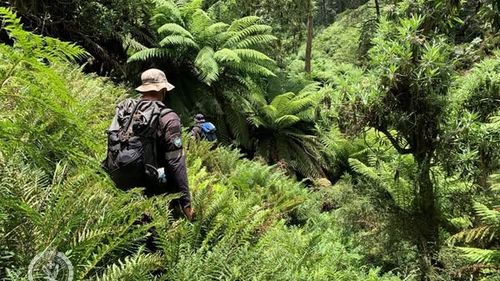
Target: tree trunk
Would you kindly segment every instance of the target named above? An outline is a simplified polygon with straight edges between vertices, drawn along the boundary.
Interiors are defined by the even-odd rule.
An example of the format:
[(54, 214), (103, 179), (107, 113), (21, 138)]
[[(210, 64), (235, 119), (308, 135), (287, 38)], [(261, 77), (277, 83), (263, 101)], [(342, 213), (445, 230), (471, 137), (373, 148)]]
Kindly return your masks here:
[(439, 238), (439, 213), (436, 207), (436, 196), (433, 183), (430, 176), (431, 170), (431, 158), (432, 152), (428, 150), (413, 154), (417, 163), (416, 187), (415, 216), (415, 220), (417, 223), (417, 232), (415, 237), (420, 256), (421, 280), (430, 280), (433, 273), (433, 269), (437, 262), (437, 255), (440, 249)]
[(307, 42), (306, 46), (305, 63), (305, 72), (310, 74), (311, 70), (311, 61), (313, 37), (313, 18), (312, 14), (309, 14), (307, 22)]
[(379, 1), (377, 0), (373, 0), (375, 1), (375, 5), (377, 17), (377, 21), (379, 21), (380, 17), (380, 10)]

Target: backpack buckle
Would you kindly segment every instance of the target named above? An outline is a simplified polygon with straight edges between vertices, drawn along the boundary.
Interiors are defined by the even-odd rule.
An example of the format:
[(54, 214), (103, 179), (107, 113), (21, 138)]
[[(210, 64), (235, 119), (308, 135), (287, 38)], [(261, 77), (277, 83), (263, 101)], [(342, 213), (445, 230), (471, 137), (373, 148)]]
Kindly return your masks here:
[(120, 142), (123, 142), (121, 143), (126, 142), (130, 139), (130, 135), (129, 132), (125, 132), (121, 131), (119, 134), (119, 137), (118, 135)]

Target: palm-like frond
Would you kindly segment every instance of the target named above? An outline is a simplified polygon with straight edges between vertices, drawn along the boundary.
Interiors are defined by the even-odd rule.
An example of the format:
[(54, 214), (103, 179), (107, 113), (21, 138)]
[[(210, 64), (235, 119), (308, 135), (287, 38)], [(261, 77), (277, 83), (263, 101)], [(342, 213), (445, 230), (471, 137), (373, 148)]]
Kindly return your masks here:
[(233, 32), (240, 31), (256, 23), (260, 20), (260, 18), (256, 16), (248, 16), (240, 19), (237, 19), (232, 22), (228, 29), (229, 32)]
[(236, 64), (240, 63), (242, 59), (238, 56), (238, 53), (233, 50), (225, 48), (224, 49), (218, 50), (218, 51), (214, 53), (214, 59), (222, 63), (232, 63)]
[(270, 159), (275, 162), (284, 161), (289, 165), (291, 169), (299, 172), (307, 176), (316, 177), (322, 175), (319, 151), (321, 150), (321, 145), (316, 135), (314, 135), (315, 130), (312, 116), (315, 103), (312, 97), (306, 97), (290, 92), (275, 96), (272, 101), (268, 103), (258, 99), (248, 105), (252, 110), (248, 119), (249, 123), (255, 127), (258, 135), (257, 152), (266, 159)]
[(200, 79), (209, 85), (213, 82), (216, 81), (219, 75), (219, 66), (216, 61), (214, 57), (214, 50), (210, 47), (204, 47), (198, 54), (194, 62), (199, 72)]
[(253, 35), (245, 38), (238, 42), (233, 46), (236, 48), (244, 49), (251, 48), (258, 48), (268, 46), (277, 40), (275, 36), (267, 34), (260, 34), (258, 35)]
[(199, 80), (209, 85), (219, 80), (234, 80), (233, 77), (238, 81), (247, 77), (269, 77), (275, 75), (271, 69), (274, 63), (271, 58), (259, 50), (253, 49), (257, 47), (267, 49), (276, 38), (270, 34), (271, 27), (258, 23), (260, 19), (254, 16), (234, 20), (230, 25), (220, 22), (213, 22), (209, 15), (200, 8), (200, 1), (191, 2), (179, 8), (169, 0), (159, 6), (153, 21), (158, 27), (157, 31), (161, 39), (157, 44), (162, 48), (155, 48), (148, 50), (143, 50), (131, 56), (128, 62), (139, 61), (145, 61), (155, 58), (163, 58), (172, 59), (172, 54), (176, 54), (176, 60), (191, 61), (194, 68), (194, 72), (199, 74)]
[(128, 62), (140, 61), (144, 61), (153, 59), (174, 58), (175, 58), (176, 53), (172, 50), (171, 50), (164, 48), (150, 48), (148, 49), (142, 50), (135, 53), (133, 55), (129, 57)]
[(160, 46), (165, 47), (169, 47), (173, 46), (184, 47), (199, 48), (198, 44), (192, 39), (189, 37), (184, 36), (180, 35), (169, 35), (165, 37), (159, 42)]
[(474, 248), (460, 247), (458, 248), (464, 252), (466, 257), (473, 261), (474, 263), (483, 264), (487, 264), (496, 265), (500, 264), (500, 250), (496, 250), (484, 249)]
[(181, 35), (181, 36), (189, 38), (194, 39), (193, 35), (190, 32), (180, 25), (175, 23), (164, 23), (159, 29), (158, 27), (158, 32), (160, 35), (163, 34), (171, 35), (174, 34)]

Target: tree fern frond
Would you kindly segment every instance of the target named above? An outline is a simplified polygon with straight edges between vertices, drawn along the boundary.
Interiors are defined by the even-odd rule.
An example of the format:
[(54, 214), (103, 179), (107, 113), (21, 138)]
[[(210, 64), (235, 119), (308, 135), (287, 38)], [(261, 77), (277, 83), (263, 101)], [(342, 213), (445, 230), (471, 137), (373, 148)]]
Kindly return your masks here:
[(166, 33), (165, 35), (180, 35), (187, 38), (194, 39), (193, 35), (187, 30), (183, 27), (182, 26), (175, 23), (167, 23), (163, 25), (157, 30), (160, 35)]
[(241, 62), (241, 59), (235, 51), (230, 49), (224, 48), (225, 49), (218, 50), (218, 51), (214, 53), (214, 59), (219, 62), (228, 62), (235, 63), (237, 64)]
[[(494, 174), (490, 176), (491, 186), (492, 191), (496, 192), (500, 192), (500, 174)], [(499, 123), (500, 125), (500, 122)]]
[(161, 27), (164, 23), (171, 22), (176, 23), (182, 26), (184, 23), (181, 12), (177, 4), (170, 0), (155, 0), (157, 5), (156, 10), (152, 18), (152, 23), (153, 21), (154, 26)]
[(197, 10), (191, 15), (191, 19), (189, 23), (190, 24), (190, 28), (193, 34), (203, 35), (206, 31), (206, 28), (213, 24), (213, 22), (209, 15), (203, 10), (199, 9)]
[(131, 55), (132, 55), (140, 51), (142, 51), (148, 49), (148, 48), (133, 38), (131, 38), (133, 37), (129, 35), (121, 39), (123, 46), (124, 49)]
[(367, 178), (372, 180), (378, 183), (380, 183), (383, 181), (380, 177), (376, 172), (376, 170), (372, 168), (365, 165), (365, 164), (358, 160), (353, 158), (349, 158), (349, 163), (353, 170)]
[(500, 264), (500, 250), (494, 250), (496, 249), (491, 250), (487, 249), (472, 248), (462, 247), (457, 248), (461, 250), (465, 253), (465, 256), (473, 261), (473, 262), (478, 263), (491, 264), (496, 265)]
[(291, 92), (289, 92), (287, 93), (281, 94), (276, 96), (271, 102), (270, 105), (274, 106), (275, 108), (287, 110), (289, 102), (295, 97), (295, 93)]
[(275, 120), (276, 123), (278, 127), (282, 128), (286, 128), (292, 126), (302, 120), (298, 117), (294, 115), (284, 115)]
[(494, 210), (496, 209), (491, 209), (484, 205), (478, 202), (474, 203), (474, 208), (476, 212), (484, 223), (495, 225), (499, 227), (500, 230), (500, 211)]
[(245, 28), (255, 24), (256, 23), (261, 19), (257, 16), (248, 16), (238, 19), (234, 20), (231, 24), (228, 29), (228, 31), (232, 32), (239, 31), (243, 30)]
[(276, 37), (272, 35), (265, 34), (263, 35), (253, 35), (246, 38), (240, 41), (234, 45), (234, 48), (242, 49), (246, 49), (254, 47), (259, 47), (269, 45), (277, 40), (277, 37)]
[(312, 93), (318, 93), (321, 89), (321, 83), (317, 82), (313, 83), (311, 83), (307, 85), (299, 92), (299, 96), (302, 95), (308, 95)]
[(219, 75), (219, 67), (214, 57), (214, 50), (210, 47), (203, 47), (198, 54), (195, 60), (195, 65), (199, 71), (199, 75), (202, 81), (203, 81), (209, 85), (213, 82), (216, 81)]
[(227, 29), (229, 25), (223, 22), (218, 22), (213, 24), (212, 24), (205, 29), (206, 33), (213, 36), (221, 36), (219, 35), (227, 36), (227, 33), (225, 32)]
[(231, 64), (231, 67), (244, 73), (245, 73), (267, 77), (272, 77), (277, 76), (272, 71), (265, 67), (256, 63), (244, 62), (243, 61), (238, 64)]
[(136, 53), (129, 57), (128, 62), (143, 61), (147, 61), (152, 59), (169, 58), (175, 58), (176, 52), (175, 54), (174, 50), (163, 48), (152, 48), (144, 50), (143, 50)]
[(186, 47), (190, 47), (198, 49), (199, 47), (197, 43), (190, 38), (179, 35), (169, 35), (165, 37), (160, 41), (160, 46), (165, 47), (175, 46)]
[(189, 1), (184, 5), (183, 5), (181, 9), (182, 9), (186, 12), (192, 12), (201, 10), (203, 5), (203, 0), (191, 0), (193, 1)]
[(267, 25), (255, 24), (242, 29), (242, 30), (235, 32), (228, 31), (227, 35), (228, 33), (229, 37), (225, 43), (226, 46), (233, 46), (235, 45), (243, 39), (248, 37), (252, 35), (266, 34), (270, 33), (272, 29), (271, 27)]
[(232, 51), (238, 55), (241, 59), (250, 61), (255, 62), (268, 62), (272, 63), (275, 61), (263, 53), (259, 51), (252, 49), (233, 49)]

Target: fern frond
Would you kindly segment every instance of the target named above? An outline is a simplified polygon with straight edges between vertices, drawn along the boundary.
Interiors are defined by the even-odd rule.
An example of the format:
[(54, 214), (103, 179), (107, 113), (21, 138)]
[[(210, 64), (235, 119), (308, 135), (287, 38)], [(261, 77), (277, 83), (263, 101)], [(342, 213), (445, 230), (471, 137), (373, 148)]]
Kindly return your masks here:
[(282, 128), (286, 128), (291, 126), (301, 121), (302, 120), (298, 117), (294, 115), (284, 115), (275, 120), (276, 123), (278, 127)]
[(157, 5), (156, 10), (152, 18), (152, 21), (155, 26), (159, 27), (168, 22), (176, 23), (182, 26), (184, 23), (181, 12), (179, 8), (175, 2), (170, 0), (155, 0)]
[(219, 67), (214, 57), (214, 50), (210, 47), (203, 47), (198, 54), (195, 60), (195, 65), (199, 72), (199, 75), (202, 81), (203, 81), (209, 85), (213, 82), (216, 81), (219, 75)]
[(158, 255), (150, 254), (140, 254), (140, 253), (133, 256), (124, 258), (123, 260), (119, 260), (117, 264), (108, 265), (102, 273), (95, 280), (102, 281), (129, 280), (151, 280), (152, 276), (150, 274), (155, 270), (159, 269), (162, 266), (161, 259)]
[(164, 35), (180, 35), (187, 38), (194, 39), (193, 35), (187, 30), (183, 27), (182, 26), (175, 23), (167, 23), (163, 25), (158, 29), (158, 33), (161, 35), (165, 33), (167, 33)]
[(136, 53), (129, 57), (128, 62), (143, 61), (147, 61), (152, 59), (171, 58), (175, 58), (175, 55), (177, 55), (173, 50), (165, 48), (152, 48), (144, 50), (143, 50)]
[(216, 51), (213, 56), (216, 61), (221, 62), (228, 62), (235, 63), (237, 64), (241, 62), (241, 59), (235, 51), (227, 48), (226, 48)]
[(192, 39), (188, 37), (186, 37), (179, 35), (169, 35), (165, 37), (160, 41), (160, 46), (165, 47), (177, 46), (182, 47), (189, 47), (197, 49), (199, 48), (198, 44)]
[(263, 35), (256, 35), (250, 36), (240, 41), (234, 45), (234, 48), (242, 49), (246, 49), (254, 47), (260, 47), (264, 46), (269, 45), (277, 40), (277, 37), (276, 37), (272, 35), (265, 34)]
[(231, 67), (244, 73), (245, 73), (262, 76), (267, 77), (272, 77), (277, 76), (272, 71), (265, 67), (261, 65), (255, 63), (243, 62), (243, 61), (238, 64), (231, 64)]
[(238, 55), (241, 59), (250, 61), (255, 62), (268, 62), (272, 63), (275, 61), (263, 53), (259, 51), (252, 49), (233, 49), (232, 51)]
[(231, 24), (228, 29), (228, 31), (233, 32), (240, 31), (249, 26), (253, 25), (259, 21), (261, 19), (257, 16), (249, 16), (234, 20)]
[(380, 183), (383, 181), (377, 173), (375, 169), (372, 168), (365, 165), (365, 164), (358, 160), (350, 157), (348, 161), (353, 170), (367, 178), (368, 178), (378, 183)]
[(148, 48), (133, 38), (132, 36), (128, 35), (126, 37), (122, 38), (123, 46), (124, 48), (127, 52), (128, 53), (132, 55), (140, 51), (147, 50)]
[(281, 94), (275, 97), (270, 104), (272, 106), (279, 109), (284, 109), (284, 112), (288, 107), (288, 105), (293, 98), (295, 97), (295, 93), (291, 92), (286, 93), (282, 94)]
[(474, 203), (474, 208), (476, 212), (484, 223), (498, 226), (500, 230), (500, 211), (494, 210), (496, 209), (491, 209), (484, 205), (478, 202)]
[(229, 26), (229, 25), (223, 22), (218, 22), (213, 24), (212, 24), (205, 29), (206, 33), (213, 36), (227, 36), (226, 32), (225, 32)]
[(465, 256), (473, 261), (473, 262), (478, 263), (497, 265), (500, 264), (500, 250), (495, 250), (483, 249), (475, 248), (459, 247), (458, 249), (462, 250), (465, 254)]
[(235, 32), (228, 31), (228, 35), (229, 37), (225, 43), (226, 46), (233, 46), (235, 45), (243, 39), (248, 37), (252, 35), (266, 34), (270, 33), (272, 29), (270, 26), (266, 25), (262, 25), (256, 24), (257, 25), (252, 25), (242, 29), (242, 30)]

